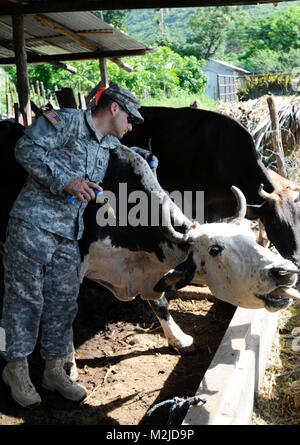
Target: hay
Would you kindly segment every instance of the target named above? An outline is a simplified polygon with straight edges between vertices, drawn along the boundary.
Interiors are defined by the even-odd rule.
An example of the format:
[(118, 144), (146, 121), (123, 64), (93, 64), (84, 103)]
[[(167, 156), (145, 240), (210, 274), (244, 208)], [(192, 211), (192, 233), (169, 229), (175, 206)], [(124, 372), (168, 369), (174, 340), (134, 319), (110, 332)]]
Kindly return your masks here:
[(256, 400), (251, 423), (253, 425), (300, 425), (300, 331), (300, 306), (294, 306), (280, 313), (278, 328), (278, 333), (272, 346), (272, 350), (268, 362), (267, 369)]
[[(228, 103), (220, 102), (217, 111), (223, 114), (229, 115), (239, 121), (251, 134), (255, 142), (256, 147), (261, 154), (264, 164), (269, 168), (277, 170), (276, 163), (272, 149), (271, 137), (272, 135), (271, 124), (267, 99), (268, 95), (263, 97), (243, 102), (236, 102)], [(276, 104), (281, 132), (283, 147), (285, 155), (286, 167), (289, 178), (294, 181), (299, 182), (300, 142), (300, 95), (294, 95), (292, 96), (275, 96), (274, 99)]]

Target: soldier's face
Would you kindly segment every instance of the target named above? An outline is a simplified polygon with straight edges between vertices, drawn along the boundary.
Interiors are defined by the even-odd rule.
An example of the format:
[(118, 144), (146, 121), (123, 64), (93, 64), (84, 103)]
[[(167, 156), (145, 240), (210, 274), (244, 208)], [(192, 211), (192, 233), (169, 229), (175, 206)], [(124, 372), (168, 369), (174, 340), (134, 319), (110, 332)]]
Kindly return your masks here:
[(132, 124), (130, 116), (127, 112), (118, 107), (118, 109), (114, 116), (112, 120), (112, 135), (118, 137), (116, 138), (121, 139), (128, 131), (132, 131)]

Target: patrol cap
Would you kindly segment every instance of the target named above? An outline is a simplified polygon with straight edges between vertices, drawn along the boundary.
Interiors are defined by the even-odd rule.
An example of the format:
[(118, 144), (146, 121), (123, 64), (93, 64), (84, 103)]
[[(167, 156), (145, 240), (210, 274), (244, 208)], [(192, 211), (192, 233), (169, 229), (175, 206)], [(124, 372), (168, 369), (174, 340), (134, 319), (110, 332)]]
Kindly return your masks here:
[(119, 104), (132, 118), (134, 123), (141, 123), (145, 121), (138, 110), (141, 106), (140, 101), (129, 91), (116, 83), (111, 83), (109, 87), (102, 92), (101, 96), (105, 96), (110, 98)]

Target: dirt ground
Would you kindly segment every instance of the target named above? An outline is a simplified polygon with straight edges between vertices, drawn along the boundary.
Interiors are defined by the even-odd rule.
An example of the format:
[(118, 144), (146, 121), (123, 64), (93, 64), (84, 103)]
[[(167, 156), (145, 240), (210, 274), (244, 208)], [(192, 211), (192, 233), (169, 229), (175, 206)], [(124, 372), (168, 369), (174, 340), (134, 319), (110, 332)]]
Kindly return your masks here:
[[(29, 360), (32, 380), (42, 398), (43, 402), (40, 406), (29, 410), (19, 407), (12, 401), (9, 388), (0, 381), (0, 425), (166, 425), (169, 414), (169, 407), (158, 408), (151, 416), (146, 416), (147, 411), (158, 403), (176, 396), (194, 396), (201, 379), (210, 363), (234, 312), (234, 307), (226, 303), (209, 301), (204, 297), (199, 300), (175, 296), (170, 299), (171, 312), (175, 320), (185, 332), (193, 336), (198, 346), (196, 354), (182, 357), (169, 348), (160, 326), (147, 303), (138, 299), (129, 303), (123, 303), (116, 300), (109, 291), (92, 282), (85, 280), (82, 286), (79, 297), (79, 311), (74, 326), (74, 337), (76, 352), (76, 359), (79, 372), (79, 382), (88, 389), (88, 397), (80, 404), (64, 400), (58, 393), (52, 393), (42, 389), (41, 382), (44, 363), (39, 355), (39, 344)], [(175, 417), (175, 424), (181, 424), (186, 412), (182, 412)], [(0, 373), (6, 363), (0, 358)], [(0, 305), (3, 289), (1, 284)]]

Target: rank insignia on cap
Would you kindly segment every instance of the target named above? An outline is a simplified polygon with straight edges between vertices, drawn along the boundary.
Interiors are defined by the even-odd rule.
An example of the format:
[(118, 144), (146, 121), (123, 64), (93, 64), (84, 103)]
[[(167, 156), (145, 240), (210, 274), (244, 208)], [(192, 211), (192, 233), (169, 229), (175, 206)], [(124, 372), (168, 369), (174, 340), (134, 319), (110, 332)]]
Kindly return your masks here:
[(43, 112), (44, 117), (45, 117), (49, 120), (52, 125), (56, 125), (62, 122), (62, 120), (60, 116), (52, 109), (53, 110), (48, 111), (44, 113)]

